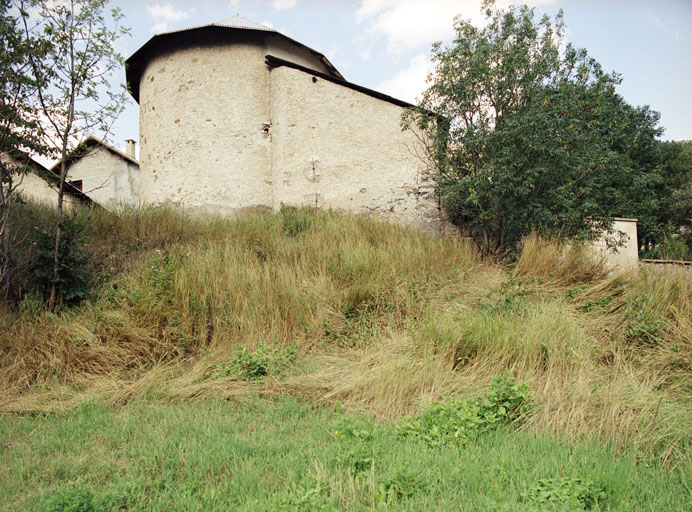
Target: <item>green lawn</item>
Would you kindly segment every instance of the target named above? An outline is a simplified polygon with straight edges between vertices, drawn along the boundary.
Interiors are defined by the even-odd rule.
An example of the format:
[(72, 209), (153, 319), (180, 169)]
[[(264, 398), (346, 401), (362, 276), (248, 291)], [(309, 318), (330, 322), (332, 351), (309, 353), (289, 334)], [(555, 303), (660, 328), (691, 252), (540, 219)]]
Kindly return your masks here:
[(370, 417), (346, 414), (333, 407), (317, 407), (291, 399), (269, 400), (254, 397), (246, 401), (198, 400), (172, 404), (138, 401), (116, 410), (92, 402), (67, 415), (0, 415), (0, 506), (1, 510), (168, 510), (567, 510), (642, 510), (663, 511), (692, 510), (692, 473), (688, 467), (665, 472), (641, 459), (636, 462), (627, 453), (618, 455), (596, 444), (571, 446), (566, 442), (504, 427), (481, 435), (462, 447), (449, 443), (434, 447), (417, 440), (398, 436), (395, 424), (380, 424)]

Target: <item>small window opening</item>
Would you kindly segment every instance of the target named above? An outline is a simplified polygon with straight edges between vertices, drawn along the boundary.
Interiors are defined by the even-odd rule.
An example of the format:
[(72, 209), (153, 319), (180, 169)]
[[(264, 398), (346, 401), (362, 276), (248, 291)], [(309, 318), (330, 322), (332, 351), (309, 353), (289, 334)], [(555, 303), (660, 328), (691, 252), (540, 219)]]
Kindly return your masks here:
[(71, 181), (70, 184), (81, 192), (83, 192), (83, 181), (81, 180), (73, 180), (75, 181)]

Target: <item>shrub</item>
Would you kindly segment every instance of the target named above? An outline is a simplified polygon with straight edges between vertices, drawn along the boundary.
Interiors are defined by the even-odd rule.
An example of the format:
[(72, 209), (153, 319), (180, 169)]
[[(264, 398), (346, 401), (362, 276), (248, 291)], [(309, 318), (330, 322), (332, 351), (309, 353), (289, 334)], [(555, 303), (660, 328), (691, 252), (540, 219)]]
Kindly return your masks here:
[(527, 383), (517, 384), (512, 376), (506, 372), (492, 379), (490, 391), (480, 397), (463, 401), (451, 397), (439, 403), (434, 403), (430, 409), (420, 416), (408, 419), (397, 428), (401, 436), (421, 439), (431, 446), (436, 446), (448, 443), (463, 445), (480, 434), (521, 420), (526, 416), (532, 395)]
[(260, 344), (255, 352), (251, 352), (248, 348), (240, 344), (236, 345), (235, 353), (230, 358), (227, 362), (218, 364), (218, 377), (222, 377), (232, 375), (240, 376), (243, 380), (260, 380), (270, 374), (278, 372), (285, 368), (295, 361), (297, 354), (297, 347), (295, 342), (281, 350), (275, 346), (267, 346)]
[(30, 269), (36, 286), (46, 296), (50, 291), (52, 284), (56, 285), (58, 295), (67, 304), (76, 304), (88, 297), (90, 274), (87, 265), (90, 254), (83, 248), (83, 222), (67, 219), (64, 223), (60, 242), (58, 268), (57, 276), (53, 276), (55, 238), (53, 233), (46, 231), (39, 231), (36, 236), (34, 242), (36, 250), (31, 261)]
[(592, 481), (579, 478), (551, 478), (539, 480), (536, 485), (527, 492), (522, 494), (522, 501), (534, 505), (538, 505), (550, 510), (590, 510), (596, 505), (602, 504), (607, 497), (605, 489)]

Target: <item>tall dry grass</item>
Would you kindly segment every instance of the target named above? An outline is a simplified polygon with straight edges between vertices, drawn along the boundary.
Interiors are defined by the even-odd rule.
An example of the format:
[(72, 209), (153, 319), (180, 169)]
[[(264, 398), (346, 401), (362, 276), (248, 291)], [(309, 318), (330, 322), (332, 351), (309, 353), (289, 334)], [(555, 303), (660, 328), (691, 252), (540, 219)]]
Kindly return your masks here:
[[(508, 269), (479, 259), (471, 247), (453, 238), (430, 237), (415, 231), (366, 218), (287, 207), (277, 214), (211, 222), (188, 218), (172, 210), (133, 211), (116, 218), (101, 211), (89, 227), (89, 243), (104, 278), (95, 287), (92, 299), (78, 308), (51, 315), (29, 303), (19, 312), (0, 310), (0, 408), (7, 410), (58, 410), (71, 407), (86, 396), (96, 396), (115, 404), (143, 397), (177, 401), (202, 396), (242, 397), (252, 393), (294, 395), (317, 403), (338, 401), (347, 407), (369, 410), (386, 419), (417, 412), (426, 404), (447, 395), (468, 396), (481, 392), (493, 376), (507, 369), (536, 390), (536, 403), (527, 427), (559, 433), (574, 438), (594, 437), (641, 448), (641, 452), (673, 465), (688, 456), (692, 429), (692, 284), (686, 275), (647, 274), (611, 276), (585, 249), (529, 236), (516, 265)], [(261, 344), (283, 345), (295, 342), (299, 350), (298, 364), (287, 374), (270, 376), (261, 382), (247, 382), (233, 375), (216, 379), (217, 369), (239, 343), (252, 349)]]

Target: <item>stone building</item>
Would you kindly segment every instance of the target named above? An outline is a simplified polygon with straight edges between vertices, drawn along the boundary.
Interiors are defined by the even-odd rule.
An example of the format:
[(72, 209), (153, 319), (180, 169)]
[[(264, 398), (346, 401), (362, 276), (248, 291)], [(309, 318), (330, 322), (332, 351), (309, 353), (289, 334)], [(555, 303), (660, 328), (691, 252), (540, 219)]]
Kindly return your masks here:
[[(68, 170), (67, 179), (74, 187), (85, 194), (96, 203), (109, 210), (116, 210), (125, 206), (137, 207), (139, 203), (139, 163), (135, 157), (135, 142), (131, 140), (126, 141), (126, 152), (124, 153), (95, 137), (88, 137), (74, 149), (70, 153), (68, 160)], [(55, 174), (59, 173), (59, 163), (52, 170)]]
[[(10, 161), (15, 165), (21, 165), (27, 171), (20, 176), (14, 177), (17, 192), (23, 199), (57, 208), (58, 202), (58, 191), (59, 177), (50, 170), (36, 160), (18, 151), (16, 157), (6, 154), (0, 155), (2, 161)], [(92, 200), (69, 182), (65, 184), (63, 197), (64, 207), (68, 210), (79, 204), (90, 205)]]
[(217, 23), (155, 35), (127, 60), (127, 80), (131, 93), (140, 106), (140, 198), (143, 203), (171, 202), (192, 211), (229, 214), (245, 211), (278, 210), (282, 204), (305, 205), (375, 215), (438, 233), (448, 226), (434, 192), (433, 178), (417, 156), (419, 140), (412, 132), (402, 132), (400, 122), (407, 103), (346, 81), (324, 55), (280, 33), (236, 15)]

